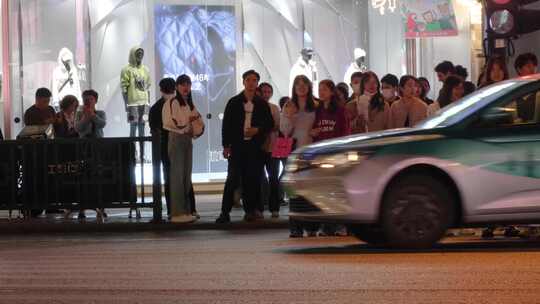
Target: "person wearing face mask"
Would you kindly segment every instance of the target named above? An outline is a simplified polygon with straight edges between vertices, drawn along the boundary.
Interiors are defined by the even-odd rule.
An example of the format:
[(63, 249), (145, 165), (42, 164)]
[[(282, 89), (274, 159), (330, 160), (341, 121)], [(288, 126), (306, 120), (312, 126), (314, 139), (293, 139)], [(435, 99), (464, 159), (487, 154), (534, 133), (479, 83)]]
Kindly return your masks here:
[(428, 106), (428, 117), (433, 115), (441, 109), (454, 102), (462, 98), (464, 94), (464, 84), (462, 80), (458, 77), (453, 75), (446, 78), (440, 93), (439, 99), (432, 104)]
[(397, 93), (398, 91), (399, 80), (395, 75), (391, 74), (386, 74), (381, 80), (382, 95), (384, 99), (384, 100), (390, 107), (395, 101), (399, 100), (399, 97)]
[(406, 75), (401, 77), (399, 84), (399, 88), (401, 97), (400, 100), (392, 104), (391, 109), (391, 115), (392, 119), (391, 124), (391, 128), (405, 128), (412, 127), (419, 122), (423, 120), (427, 117), (427, 105), (421, 100), (415, 96), (416, 84), (416, 78), (410, 75)]
[(384, 99), (380, 91), (380, 83), (377, 75), (373, 72), (366, 72), (363, 76), (361, 83), (361, 90), (363, 94), (358, 102), (362, 102), (362, 108), (366, 107), (365, 113), (367, 113), (366, 117), (362, 117), (359, 119), (364, 120), (367, 127), (367, 132), (373, 132), (385, 130), (390, 128), (391, 119), (390, 106)]

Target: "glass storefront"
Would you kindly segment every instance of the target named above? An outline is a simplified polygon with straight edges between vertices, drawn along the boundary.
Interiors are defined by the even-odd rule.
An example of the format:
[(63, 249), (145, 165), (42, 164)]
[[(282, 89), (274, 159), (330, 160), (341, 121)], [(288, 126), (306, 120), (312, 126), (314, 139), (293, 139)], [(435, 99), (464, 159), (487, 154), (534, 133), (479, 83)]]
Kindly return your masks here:
[[(407, 72), (407, 53), (404, 23), (400, 9), (382, 11), (370, 0), (84, 0), (10, 0), (7, 8), (9, 19), (9, 54), (10, 100), (11, 110), (9, 114), (12, 138), (22, 127), (20, 120), (25, 109), (32, 105), (35, 89), (44, 86), (52, 89), (55, 101), (67, 93), (78, 95), (82, 90), (93, 88), (100, 93), (98, 108), (106, 110), (108, 121), (105, 133), (107, 137), (128, 136), (130, 131), (120, 87), (120, 72), (128, 63), (128, 57), (132, 47), (142, 47), (145, 52), (143, 62), (148, 68), (151, 80), (150, 97), (151, 104), (159, 98), (158, 81), (164, 77), (175, 77), (184, 73), (192, 77), (195, 103), (201, 113), (206, 116), (207, 132), (194, 143), (194, 166), (195, 180), (210, 180), (223, 178), (227, 162), (222, 158), (221, 139), (221, 122), (223, 110), (228, 99), (242, 90), (242, 72), (253, 68), (261, 74), (262, 80), (274, 85), (274, 102), (289, 94), (293, 76), (299, 73), (306, 73), (316, 81), (328, 78), (340, 83), (349, 76), (360, 48), (366, 51), (364, 66), (382, 76), (388, 72), (400, 76)], [(470, 69), (472, 56), (457, 55), (448, 50), (440, 55), (440, 49), (448, 49), (456, 37), (441, 37), (425, 39), (419, 47), (426, 49), (418, 63), (417, 75), (422, 73), (434, 82), (433, 66), (445, 56)], [(470, 20), (461, 16), (467, 14), (461, 0), (454, 3), (460, 30), (459, 49), (470, 49), (470, 34), (465, 35), (470, 25)], [(66, 90), (65, 82), (66, 76), (58, 73), (69, 58), (73, 62), (69, 66), (70, 81)], [(312, 58), (306, 63), (301, 50), (313, 50)]]

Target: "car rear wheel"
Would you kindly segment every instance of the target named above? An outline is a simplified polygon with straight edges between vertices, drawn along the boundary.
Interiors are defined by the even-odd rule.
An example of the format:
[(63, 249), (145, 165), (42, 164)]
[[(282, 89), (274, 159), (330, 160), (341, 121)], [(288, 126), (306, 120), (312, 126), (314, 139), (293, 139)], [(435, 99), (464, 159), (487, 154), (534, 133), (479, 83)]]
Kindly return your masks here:
[(390, 246), (400, 248), (425, 248), (430, 247), (442, 237), (453, 221), (455, 214), (455, 208), (453, 208), (453, 197), (446, 185), (429, 176), (419, 175), (407, 175), (392, 184), (384, 198), (381, 219), (384, 234)]
[(374, 245), (381, 245), (385, 243), (385, 236), (381, 227), (377, 226), (369, 225), (352, 225), (347, 227), (352, 234), (354, 236), (360, 240), (369, 244)]

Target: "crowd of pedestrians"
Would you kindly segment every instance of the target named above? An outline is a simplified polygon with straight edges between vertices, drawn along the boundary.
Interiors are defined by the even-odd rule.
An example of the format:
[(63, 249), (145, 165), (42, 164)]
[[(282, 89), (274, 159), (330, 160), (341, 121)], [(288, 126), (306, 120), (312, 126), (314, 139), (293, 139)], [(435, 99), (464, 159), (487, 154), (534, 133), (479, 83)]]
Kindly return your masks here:
[[(504, 58), (495, 57), (489, 59), (476, 84), (466, 79), (470, 76), (465, 68), (444, 60), (433, 69), (442, 85), (435, 100), (428, 98), (431, 86), (427, 78), (408, 75), (399, 77), (389, 73), (381, 77), (372, 71), (352, 73), (350, 84), (342, 83), (335, 84), (331, 79), (321, 80), (316, 88), (306, 76), (299, 75), (294, 80), (290, 95), (279, 98), (279, 106), (272, 102), (274, 91), (272, 85), (266, 82), (259, 83), (262, 77), (255, 71), (251, 69), (242, 75), (244, 89), (226, 103), (222, 126), (223, 157), (228, 161), (227, 177), (222, 198), (221, 213), (215, 222), (222, 224), (231, 222), (230, 213), (235, 203), (235, 193), (240, 192), (247, 222), (263, 219), (266, 205), (273, 218), (278, 218), (281, 205), (285, 202), (284, 193), (279, 183), (287, 156), (277, 156), (274, 150), (281, 139), (291, 140), (291, 150), (319, 141), (353, 134), (411, 127), (476, 90), (510, 78)], [(192, 180), (193, 141), (203, 134), (205, 126), (191, 93), (191, 78), (185, 74), (176, 79), (166, 78), (159, 82), (161, 97), (150, 109), (149, 118), (151, 130), (161, 132), (162, 163), (165, 177), (165, 194), (168, 216), (172, 222), (186, 223), (196, 221), (199, 217), (196, 208)], [(25, 111), (24, 120), (26, 125), (53, 124), (56, 137), (71, 138), (101, 138), (107, 121), (105, 112), (96, 109), (99, 95), (94, 89), (82, 92), (83, 106), (79, 109), (79, 102), (75, 96), (69, 95), (61, 100), (58, 114), (49, 104), (52, 94), (46, 87), (36, 90), (35, 104)], [(316, 236), (320, 230), (323, 235), (338, 233), (341, 228), (293, 221), (290, 226), (291, 237)], [(517, 56), (514, 67), (519, 77), (536, 73), (538, 62), (535, 54), (527, 53)], [(80, 211), (79, 217), (84, 217), (84, 210)], [(320, 98), (315, 98), (314, 89)]]
[[(279, 163), (284, 164), (284, 159), (271, 158), (272, 145), (281, 137), (293, 139), (293, 149), (318, 141), (353, 134), (381, 131), (396, 128), (409, 128), (434, 115), (440, 110), (481, 88), (510, 78), (504, 59), (496, 57), (488, 60), (484, 70), (476, 85), (467, 79), (469, 75), (465, 67), (444, 60), (433, 69), (442, 85), (434, 101), (428, 98), (432, 86), (425, 77), (417, 78), (411, 75), (397, 76), (388, 73), (381, 78), (374, 72), (356, 72), (351, 77), (350, 84), (352, 91), (349, 96), (349, 85), (342, 83), (336, 84), (330, 79), (320, 81), (316, 89), (307, 77), (300, 75), (294, 79), (291, 95), (279, 98), (280, 112), (269, 100), (273, 94), (272, 85), (262, 82), (256, 90), (259, 75), (251, 70), (244, 74), (244, 90), (228, 102), (223, 123), (223, 138), (224, 156), (229, 162), (227, 179), (222, 202), (222, 211), (216, 223), (230, 223), (230, 214), (234, 201), (234, 191), (242, 189), (246, 222), (264, 218), (263, 202), (268, 202), (272, 218), (279, 217), (279, 206), (284, 198), (279, 183)], [(340, 227), (291, 221), (290, 236), (295, 237), (338, 234), (342, 233)], [(523, 76), (535, 73), (538, 63), (535, 55), (528, 53), (516, 57), (515, 66), (517, 74)], [(265, 180), (268, 175), (270, 189), (261, 196), (261, 189), (255, 181)], [(314, 97), (314, 90), (318, 90), (319, 99)], [(290, 197), (291, 202), (300, 198)]]
[[(59, 102), (59, 113), (50, 105), (52, 94), (48, 88), (38, 88), (35, 94), (35, 103), (24, 112), (24, 122), (26, 126), (45, 125), (53, 125), (55, 138), (101, 138), (104, 134), (103, 130), (106, 124), (106, 115), (104, 111), (95, 109), (99, 96), (97, 92), (93, 90), (87, 90), (82, 93), (83, 105), (79, 111), (79, 100), (74, 95), (67, 95)], [(80, 209), (78, 217), (80, 219), (86, 218), (85, 211)], [(49, 213), (57, 213), (61, 211), (51, 209), (46, 211)], [(101, 214), (106, 217), (108, 215), (103, 210), (99, 210)]]

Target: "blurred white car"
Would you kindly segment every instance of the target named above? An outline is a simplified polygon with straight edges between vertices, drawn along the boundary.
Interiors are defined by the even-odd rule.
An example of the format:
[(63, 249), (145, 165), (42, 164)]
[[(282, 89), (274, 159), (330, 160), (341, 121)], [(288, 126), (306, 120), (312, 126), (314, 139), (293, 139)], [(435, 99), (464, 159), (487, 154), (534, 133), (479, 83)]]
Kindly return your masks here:
[(433, 117), (410, 129), (399, 129), (350, 136), (313, 144), (295, 151), (288, 160), (283, 182), (290, 195), (304, 198), (291, 201), (290, 217), (299, 220), (346, 224), (359, 239), (371, 243), (380, 243), (395, 247), (429, 247), (440, 239), (449, 227), (484, 226), (507, 223), (540, 223), (540, 75), (501, 82), (480, 90), (441, 110)]

